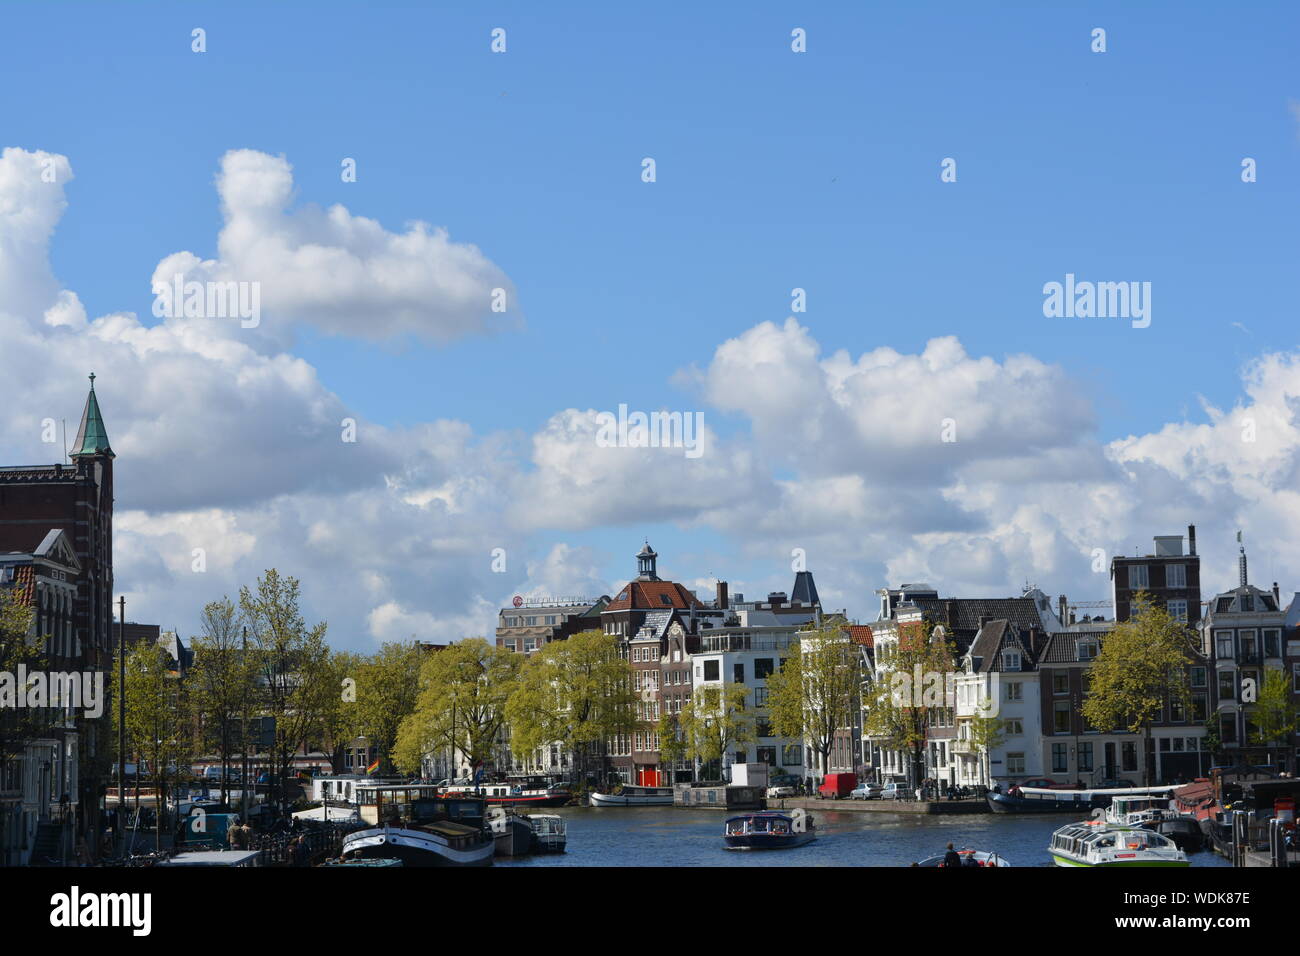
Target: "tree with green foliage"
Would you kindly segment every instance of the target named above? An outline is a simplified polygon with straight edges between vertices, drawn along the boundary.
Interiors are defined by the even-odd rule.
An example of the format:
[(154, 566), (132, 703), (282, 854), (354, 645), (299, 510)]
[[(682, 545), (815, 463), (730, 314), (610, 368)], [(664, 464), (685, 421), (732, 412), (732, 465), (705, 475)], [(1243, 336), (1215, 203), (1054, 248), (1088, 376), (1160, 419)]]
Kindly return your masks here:
[(273, 787), (279, 806), (285, 804), (285, 787), (296, 750), (323, 739), (324, 719), (332, 706), (331, 697), (337, 693), (329, 663), (329, 651), (325, 641), (327, 626), (324, 621), (308, 628), (300, 611), (300, 584), (296, 578), (280, 575), (276, 569), (268, 569), (253, 589), (241, 588), (240, 607), (256, 652), (261, 711), (275, 720), (274, 739), (271, 748), (271, 769), (278, 778)]
[(360, 659), (356, 677), (354, 718), (355, 736), (365, 736), (376, 751), (381, 764), (391, 763), (402, 722), (415, 712), (420, 689), (420, 676), (425, 654), (416, 641), (408, 643), (384, 643), (375, 654)]
[[(9, 679), (15, 682), (20, 666), (30, 669), (40, 666), (42, 659), (42, 640), (32, 636), (34, 610), (20, 599), (17, 589), (3, 588), (0, 592), (0, 674), (16, 675)], [(18, 708), (13, 701), (0, 708), (0, 767), (22, 754), (28, 741), (49, 723), (50, 713), (47, 708)], [(0, 687), (0, 695), (18, 692), (16, 686)]]
[(1271, 750), (1281, 750), (1284, 754), (1300, 724), (1300, 716), (1293, 697), (1293, 685), (1290, 676), (1281, 668), (1267, 668), (1264, 673), (1264, 678), (1255, 703), (1249, 713), (1255, 729), (1249, 743)]
[(557, 742), (570, 752), (581, 782), (585, 782), (592, 751), (616, 735), (632, 733), (637, 723), (635, 705), (638, 698), (633, 688), (633, 669), (619, 653), (616, 637), (592, 629), (560, 641), (551, 641), (529, 658), (521, 672), (520, 681), (507, 706), (512, 748), (517, 754), (531, 752)]
[(507, 721), (507, 704), (515, 690), (523, 660), (513, 652), (493, 646), (480, 637), (455, 642), (445, 648), (427, 653), (418, 673), (418, 689), (413, 710), (400, 721), (396, 736), (395, 756), (398, 767), (405, 773), (419, 773), (424, 757), (432, 753), (448, 752), (454, 763), (462, 756), (473, 768), (485, 764), (492, 759)]
[[(1131, 618), (1115, 626), (1103, 639), (1100, 651), (1090, 667), (1090, 690), (1083, 703), (1082, 713), (1092, 726), (1104, 729), (1122, 727), (1131, 733), (1142, 734), (1144, 758), (1149, 754), (1151, 726), (1161, 715), (1167, 701), (1180, 703), (1185, 711), (1191, 704), (1188, 671), (1195, 651), (1186, 623), (1173, 617), (1145, 591), (1134, 596)], [(1143, 759), (1144, 784), (1151, 783), (1151, 760)]]
[(685, 757), (702, 764), (701, 779), (722, 779), (722, 759), (732, 746), (753, 741), (755, 737), (755, 721), (745, 710), (749, 692), (743, 684), (729, 683), (725, 684), (711, 683), (698, 686), (681, 712), (680, 721)]
[(1006, 735), (1006, 726), (1003, 720), (992, 713), (995, 704), (989, 700), (984, 700), (978, 707), (977, 712), (970, 722), (969, 740), (972, 747), (979, 756), (981, 768), (981, 782), (987, 786), (991, 779), (989, 760), (990, 752), (1004, 742)]
[(659, 739), (659, 749), (661, 766), (668, 768), (668, 784), (676, 783), (675, 771), (679, 764), (688, 759), (686, 742), (679, 715), (665, 712), (661, 717), (656, 728)]
[(143, 641), (128, 651), (125, 664), (125, 689), (118, 685), (115, 671), (115, 693), (124, 693), (126, 733), (132, 749), (146, 760), (157, 791), (155, 849), (161, 846), (161, 831), (169, 784), (188, 768), (191, 748), (188, 699), (182, 682), (167, 651), (154, 642)]
[(829, 765), (829, 755), (838, 731), (855, 725), (855, 714), (861, 699), (859, 649), (849, 638), (841, 615), (824, 618), (821, 625), (799, 632), (783, 665), (767, 677), (769, 721), (776, 735), (807, 741), (811, 750), (819, 756), (819, 772), (824, 775)]
[(340, 650), (332, 650), (326, 668), (329, 675), (327, 681), (333, 691), (325, 698), (321, 721), (322, 748), (329, 755), (332, 772), (341, 774), (346, 771), (347, 745), (361, 734), (362, 715), (358, 707), (357, 688), (358, 676), (367, 660), (366, 656), (355, 652)]
[(206, 605), (201, 612), (200, 623), (202, 634), (192, 640), (193, 664), (186, 677), (187, 688), (198, 723), (198, 749), (204, 753), (216, 752), (222, 771), (220, 796), (223, 803), (227, 800), (230, 772), (234, 764), (234, 754), (242, 753), (244, 721), (248, 716), (249, 702), (256, 697), (256, 668), (250, 654), (244, 653), (242, 631), (236, 606), (227, 596)]

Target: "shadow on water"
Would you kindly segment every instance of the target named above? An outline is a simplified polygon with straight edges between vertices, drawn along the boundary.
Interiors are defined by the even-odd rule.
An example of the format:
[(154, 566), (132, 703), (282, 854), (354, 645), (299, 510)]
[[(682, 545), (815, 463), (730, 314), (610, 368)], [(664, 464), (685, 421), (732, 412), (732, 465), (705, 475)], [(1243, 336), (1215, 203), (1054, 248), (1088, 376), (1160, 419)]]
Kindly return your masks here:
[[(556, 811), (568, 820), (568, 852), (562, 855), (533, 856), (518, 859), (496, 858), (497, 866), (902, 866), (943, 852), (948, 842), (997, 852), (1017, 867), (1051, 866), (1047, 848), (1052, 832), (1077, 818), (1071, 814), (1020, 816), (993, 814), (963, 815), (931, 815), (812, 811), (820, 838), (804, 847), (775, 851), (732, 851), (723, 847), (723, 823), (730, 813), (719, 810), (679, 809), (667, 807), (635, 808), (566, 808)], [(1190, 854), (1192, 866), (1227, 866), (1229, 861), (1211, 852)]]

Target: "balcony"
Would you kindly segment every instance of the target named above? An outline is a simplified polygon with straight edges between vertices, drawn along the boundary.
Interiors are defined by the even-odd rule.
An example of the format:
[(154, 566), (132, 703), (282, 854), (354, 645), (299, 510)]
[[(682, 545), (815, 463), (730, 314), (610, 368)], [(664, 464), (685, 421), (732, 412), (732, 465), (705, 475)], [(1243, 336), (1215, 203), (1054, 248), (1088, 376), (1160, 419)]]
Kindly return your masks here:
[(971, 740), (955, 739), (950, 742), (949, 748), (952, 753), (958, 755), (974, 755), (978, 752)]

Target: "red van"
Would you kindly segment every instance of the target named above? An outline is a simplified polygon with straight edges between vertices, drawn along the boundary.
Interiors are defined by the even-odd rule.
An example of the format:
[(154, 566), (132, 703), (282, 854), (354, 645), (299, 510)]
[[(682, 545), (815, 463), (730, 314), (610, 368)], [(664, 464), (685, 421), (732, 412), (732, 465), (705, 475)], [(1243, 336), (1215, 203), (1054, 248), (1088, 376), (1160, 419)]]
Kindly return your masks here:
[(821, 796), (836, 799), (847, 797), (857, 785), (857, 778), (855, 773), (831, 773), (826, 775), (818, 790)]

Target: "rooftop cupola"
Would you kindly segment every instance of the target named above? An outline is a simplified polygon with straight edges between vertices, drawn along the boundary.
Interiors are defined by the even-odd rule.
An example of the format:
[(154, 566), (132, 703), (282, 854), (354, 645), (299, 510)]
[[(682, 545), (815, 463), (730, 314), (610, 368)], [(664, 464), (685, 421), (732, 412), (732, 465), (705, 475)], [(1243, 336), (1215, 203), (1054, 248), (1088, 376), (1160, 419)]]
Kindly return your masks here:
[(657, 554), (649, 545), (647, 540), (642, 550), (637, 554), (638, 570), (638, 580), (645, 581), (655, 581), (659, 580), (656, 569)]

